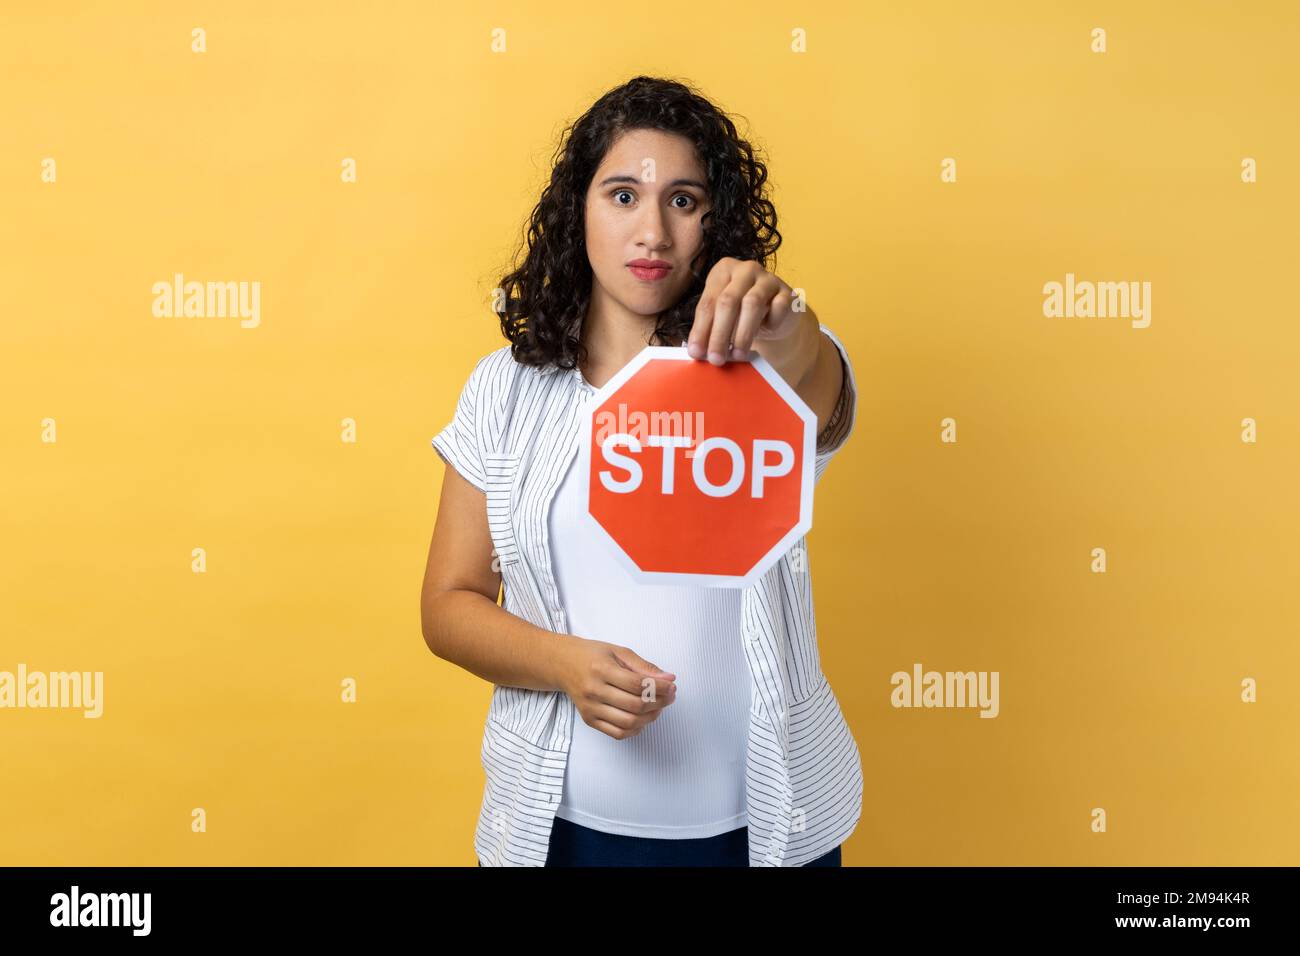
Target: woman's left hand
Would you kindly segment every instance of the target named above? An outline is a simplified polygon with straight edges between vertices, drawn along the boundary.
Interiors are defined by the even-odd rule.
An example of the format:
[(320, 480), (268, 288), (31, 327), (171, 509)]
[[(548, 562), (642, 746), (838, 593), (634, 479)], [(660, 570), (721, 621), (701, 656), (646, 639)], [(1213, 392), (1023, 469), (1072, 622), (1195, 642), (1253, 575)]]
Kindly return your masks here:
[(794, 311), (794, 293), (789, 285), (754, 261), (723, 257), (712, 267), (696, 309), (693, 325), (687, 340), (687, 353), (697, 360), (707, 357), (712, 364), (721, 365), (730, 360), (746, 360), (755, 340), (778, 341), (792, 336), (808, 313)]

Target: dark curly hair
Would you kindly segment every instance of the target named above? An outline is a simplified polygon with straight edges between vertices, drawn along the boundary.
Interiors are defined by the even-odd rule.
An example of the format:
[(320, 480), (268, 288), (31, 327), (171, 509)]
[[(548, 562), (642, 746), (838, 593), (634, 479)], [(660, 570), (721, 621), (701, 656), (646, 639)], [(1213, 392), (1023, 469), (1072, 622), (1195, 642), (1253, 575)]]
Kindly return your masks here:
[(601, 161), (620, 134), (641, 128), (680, 134), (691, 140), (705, 169), (711, 208), (703, 217), (703, 248), (691, 268), (694, 279), (682, 298), (657, 316), (653, 342), (676, 345), (687, 338), (707, 275), (715, 263), (725, 257), (756, 261), (765, 268), (781, 243), (775, 207), (763, 194), (768, 172), (749, 143), (738, 136), (733, 120), (702, 96), (681, 82), (641, 75), (602, 95), (579, 119), (567, 127), (555, 152), (551, 177), (533, 211), (515, 260), (524, 259), (498, 283), (496, 311), (515, 360), (526, 365), (572, 369), (587, 358), (578, 335), (591, 298), (593, 275), (585, 247), (584, 214), (587, 191)]

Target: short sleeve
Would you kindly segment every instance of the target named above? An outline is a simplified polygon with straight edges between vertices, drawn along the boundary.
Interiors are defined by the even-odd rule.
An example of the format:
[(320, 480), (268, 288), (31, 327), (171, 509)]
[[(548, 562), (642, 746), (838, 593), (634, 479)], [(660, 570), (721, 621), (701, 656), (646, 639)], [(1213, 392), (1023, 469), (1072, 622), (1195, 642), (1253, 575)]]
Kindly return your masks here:
[(821, 330), (834, 344), (841, 358), (843, 373), (843, 383), (837, 404), (823, 431), (817, 438), (815, 454), (815, 482), (820, 479), (831, 459), (843, 446), (852, 433), (856, 417), (857, 391), (853, 368), (845, 346), (835, 334), (823, 326)]
[(452, 467), (464, 478), (481, 491), (486, 492), (486, 483), (482, 453), (484, 438), (479, 427), (482, 416), (486, 371), (491, 355), (480, 360), (469, 376), (459, 396), (452, 420), (432, 439), (432, 445), (445, 462)]

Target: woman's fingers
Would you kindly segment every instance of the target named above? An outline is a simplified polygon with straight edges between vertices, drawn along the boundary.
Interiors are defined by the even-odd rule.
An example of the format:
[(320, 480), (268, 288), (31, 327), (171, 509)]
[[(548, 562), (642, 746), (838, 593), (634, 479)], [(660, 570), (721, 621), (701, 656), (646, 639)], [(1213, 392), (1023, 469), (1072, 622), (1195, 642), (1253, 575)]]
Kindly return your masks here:
[(639, 697), (643, 694), (649, 682), (653, 684), (655, 696), (664, 696), (673, 685), (673, 680), (658, 677), (626, 667), (614, 659), (599, 666), (595, 675), (608, 685)]
[[(729, 357), (735, 359), (747, 358), (760, 328), (769, 315), (782, 291), (782, 283), (769, 273), (763, 272), (745, 294), (737, 321), (731, 335), (732, 348)], [(719, 347), (725, 355), (729, 350), (726, 343)]]
[(643, 728), (639, 728), (632, 730), (627, 730), (609, 723), (603, 720), (596, 719), (590, 722), (590, 726), (616, 739), (625, 739), (639, 734)]
[(640, 699), (650, 690), (656, 700), (675, 695), (675, 675), (642, 657), (629, 647), (611, 646), (612, 663), (605, 667), (600, 673), (607, 683)]
[(645, 714), (630, 714), (606, 705), (597, 705), (588, 712), (587, 723), (594, 728), (620, 739), (637, 734), (656, 719), (662, 711), (658, 709)]
[(612, 706), (629, 713), (637, 713), (645, 710), (661, 708), (675, 700), (675, 692), (669, 682), (655, 681), (653, 699), (647, 699), (643, 696), (644, 691), (640, 686), (632, 692), (609, 683), (595, 695), (595, 700), (600, 703)]
[(783, 320), (790, 307), (792, 290), (776, 276), (752, 261), (724, 258), (715, 264), (706, 281), (687, 342), (688, 353), (695, 359), (707, 359), (714, 364), (721, 365), (728, 361), (747, 359), (756, 338), (763, 337), (768, 322), (775, 328), (777, 318)]
[(717, 319), (719, 298), (730, 285), (734, 269), (741, 264), (739, 260), (725, 257), (714, 264), (707, 278), (696, 309), (692, 327), (687, 340), (687, 349), (692, 358), (705, 359), (709, 351), (712, 331)]

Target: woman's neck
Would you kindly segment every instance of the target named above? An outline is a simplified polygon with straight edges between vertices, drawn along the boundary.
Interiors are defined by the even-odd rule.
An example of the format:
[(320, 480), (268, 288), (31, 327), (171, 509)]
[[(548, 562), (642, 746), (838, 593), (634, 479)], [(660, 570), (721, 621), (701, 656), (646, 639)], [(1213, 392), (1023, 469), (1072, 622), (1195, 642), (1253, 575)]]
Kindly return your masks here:
[(594, 301), (584, 319), (580, 338), (587, 351), (587, 360), (581, 368), (588, 383), (599, 388), (651, 343), (656, 323), (656, 316), (640, 316), (616, 305), (612, 308), (599, 308)]

